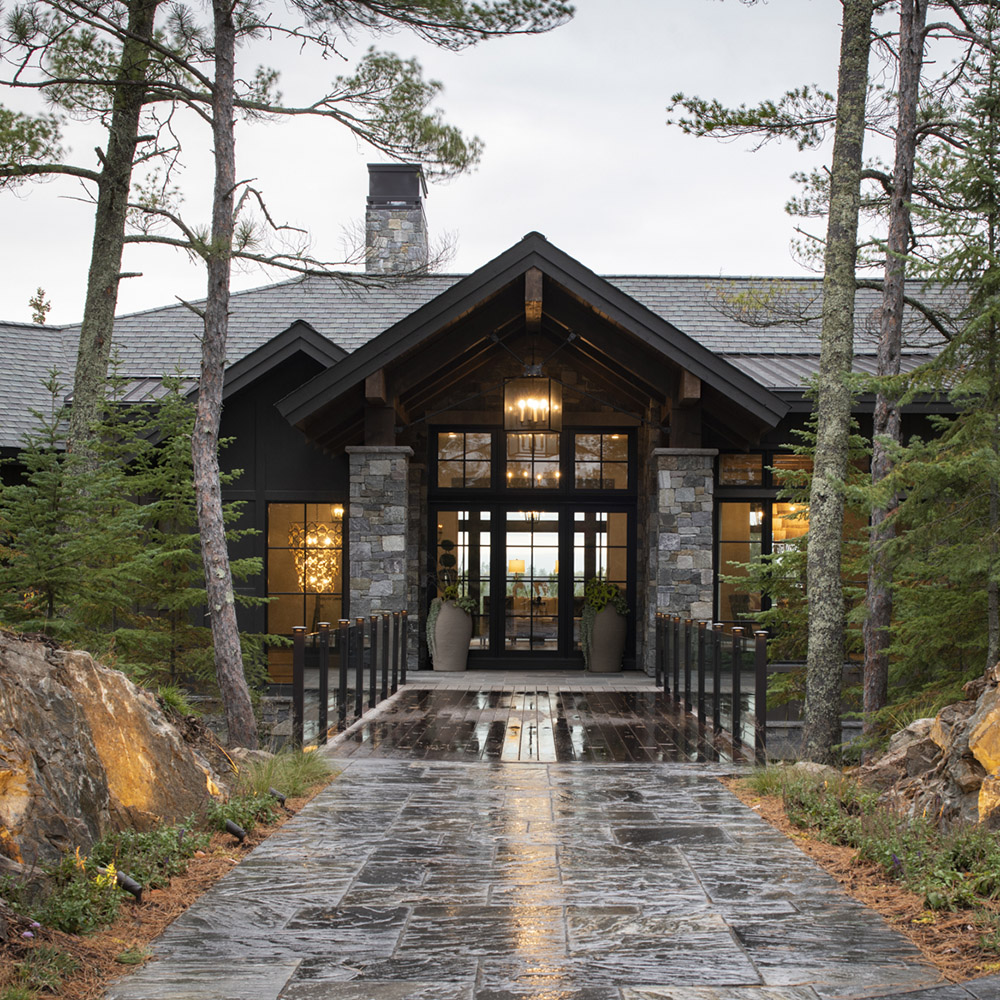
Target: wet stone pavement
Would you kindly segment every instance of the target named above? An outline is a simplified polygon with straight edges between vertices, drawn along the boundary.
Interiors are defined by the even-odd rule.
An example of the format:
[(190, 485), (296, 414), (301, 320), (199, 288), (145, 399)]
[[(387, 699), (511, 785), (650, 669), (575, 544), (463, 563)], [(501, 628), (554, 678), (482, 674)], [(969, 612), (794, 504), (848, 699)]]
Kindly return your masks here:
[[(845, 896), (831, 878), (719, 784), (716, 776), (734, 771), (733, 763), (692, 763), (698, 745), (678, 746), (672, 759), (667, 740), (616, 744), (609, 734), (628, 723), (636, 733), (667, 725), (654, 700), (635, 699), (633, 720), (611, 701), (548, 693), (523, 700), (528, 688), (471, 700), (437, 691), (405, 689), (383, 714), (328, 751), (343, 774), (190, 908), (154, 943), (155, 960), (108, 990), (108, 1000), (765, 1000), (827, 1000), (897, 995), (915, 1000), (998, 1000), (1000, 977), (950, 986), (882, 918)], [(559, 740), (560, 721), (578, 728), (577, 739)], [(504, 740), (489, 739), (492, 724), (504, 723)], [(602, 763), (580, 750), (604, 745)], [(507, 733), (519, 729), (517, 756)], [(536, 729), (553, 723), (551, 742)]]
[(549, 690), (525, 685), (494, 690), (436, 688), (406, 688), (372, 721), (348, 734), (337, 755), (395, 757), (403, 753), (410, 759), (519, 762), (659, 762), (744, 760), (728, 743), (713, 744), (698, 727), (696, 719), (675, 705), (670, 696), (652, 688), (621, 691), (604, 688), (577, 689), (564, 683)]

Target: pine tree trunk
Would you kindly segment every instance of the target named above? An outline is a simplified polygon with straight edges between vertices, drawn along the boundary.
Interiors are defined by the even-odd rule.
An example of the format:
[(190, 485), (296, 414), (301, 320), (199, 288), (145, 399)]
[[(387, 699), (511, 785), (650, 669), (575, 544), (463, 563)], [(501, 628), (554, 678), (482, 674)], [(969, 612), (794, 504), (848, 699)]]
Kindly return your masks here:
[(225, 0), (213, 0), (215, 76), (212, 111), (215, 152), (215, 179), (211, 246), (207, 258), (208, 288), (204, 322), (201, 375), (192, 444), (198, 523), (201, 541), (217, 678), (226, 716), (229, 746), (258, 747), (257, 729), (243, 667), (231, 572), (226, 542), (218, 459), (218, 442), (221, 414), (228, 321), (235, 180), (234, 94), (235, 32), (231, 4)]
[(129, 0), (128, 37), (123, 44), (106, 147), (103, 153), (95, 217), (91, 259), (73, 388), (73, 404), (70, 411), (68, 443), (78, 451), (84, 449), (93, 432), (105, 391), (122, 260), (128, 202), (142, 109), (145, 103), (148, 56), (146, 41), (152, 38), (155, 16), (160, 0)]
[(868, 63), (873, 0), (844, 0), (844, 9), (824, 276), (820, 367), (817, 386), (817, 437), (810, 500), (810, 520), (807, 554), (807, 590), (809, 605), (803, 756), (812, 761), (829, 762), (840, 739), (841, 676), (844, 653), (844, 603), (841, 576), (841, 557), (844, 508), (843, 487), (847, 464), (851, 401), (848, 381), (853, 353), (855, 274)]
[[(878, 363), (878, 376), (899, 375), (903, 330), (905, 263), (910, 227), (910, 206), (916, 142), (916, 116), (922, 64), (927, 0), (900, 0), (899, 103), (891, 206), (882, 303)], [(870, 559), (867, 588), (867, 613), (864, 626), (864, 733), (871, 732), (871, 715), (885, 706), (888, 697), (889, 633), (893, 612), (892, 585), (893, 568), (887, 546), (895, 536), (895, 527), (887, 518), (895, 506), (895, 497), (871, 510)], [(896, 399), (883, 389), (876, 396), (873, 419), (872, 486), (877, 487), (892, 469), (889, 442), (900, 442), (900, 414)]]

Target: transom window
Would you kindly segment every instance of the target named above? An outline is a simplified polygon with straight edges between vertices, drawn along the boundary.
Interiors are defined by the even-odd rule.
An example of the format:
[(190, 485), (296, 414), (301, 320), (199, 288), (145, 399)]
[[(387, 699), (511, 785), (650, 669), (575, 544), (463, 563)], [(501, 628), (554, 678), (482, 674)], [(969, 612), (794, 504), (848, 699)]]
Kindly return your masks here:
[(474, 432), (439, 432), (438, 442), (437, 486), (447, 488), (489, 488), (491, 476), (491, 449), (492, 435), (488, 432), (475, 433)]
[(566, 492), (577, 490), (592, 491), (628, 491), (634, 489), (635, 477), (630, 469), (631, 449), (630, 431), (560, 432), (517, 432), (441, 430), (432, 435), (432, 490), (540, 490)]
[(574, 480), (576, 489), (628, 490), (628, 436), (620, 433), (586, 433), (575, 435), (574, 466)]
[(553, 489), (559, 487), (561, 478), (559, 444), (559, 433), (508, 433), (506, 437), (507, 448), (506, 475), (507, 486), (513, 488)]

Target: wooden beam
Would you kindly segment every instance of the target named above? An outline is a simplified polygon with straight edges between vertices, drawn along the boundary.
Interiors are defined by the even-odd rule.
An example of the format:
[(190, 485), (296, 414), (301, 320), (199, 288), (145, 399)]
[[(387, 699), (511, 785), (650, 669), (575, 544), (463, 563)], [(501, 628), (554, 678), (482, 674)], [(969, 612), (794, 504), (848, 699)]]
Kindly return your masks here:
[(395, 413), (392, 407), (366, 404), (364, 414), (364, 444), (371, 446), (391, 446), (395, 444)]
[(678, 391), (678, 404), (683, 407), (694, 405), (700, 401), (701, 397), (701, 379), (685, 369), (681, 369)]
[(527, 330), (532, 333), (540, 332), (542, 309), (542, 296), (543, 274), (539, 268), (530, 268), (525, 274), (525, 318)]
[(381, 369), (366, 377), (364, 389), (366, 402), (370, 404), (383, 406), (388, 405), (389, 401), (387, 393), (385, 370)]
[(678, 408), (672, 409), (669, 439), (669, 446), (673, 448), (702, 448), (702, 410), (700, 406), (691, 406), (683, 409)]

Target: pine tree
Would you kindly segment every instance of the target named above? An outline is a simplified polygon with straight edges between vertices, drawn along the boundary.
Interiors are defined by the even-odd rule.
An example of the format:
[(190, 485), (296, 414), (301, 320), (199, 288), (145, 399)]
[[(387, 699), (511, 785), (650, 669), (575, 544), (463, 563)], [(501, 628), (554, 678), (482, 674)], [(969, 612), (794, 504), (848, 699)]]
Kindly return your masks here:
[(65, 391), (54, 370), (44, 383), (51, 401), (47, 412), (32, 411), (38, 428), (27, 436), (17, 460), (23, 471), (20, 481), (0, 489), (0, 520), (4, 549), (0, 563), (0, 618), (27, 631), (39, 631), (59, 638), (70, 636), (78, 626), (77, 607), (82, 589), (89, 586), (83, 567), (101, 548), (101, 540), (81, 530), (87, 515), (87, 501), (80, 489), (82, 469), (77, 458), (65, 450), (66, 413), (61, 401)]
[[(955, 138), (939, 147), (923, 168), (937, 180), (939, 207), (920, 211), (939, 228), (941, 250), (924, 276), (945, 285), (963, 285), (969, 292), (961, 330), (935, 362), (912, 381), (911, 389), (947, 394), (957, 413), (933, 420), (935, 435), (914, 440), (896, 454), (896, 469), (885, 487), (904, 497), (893, 517), (901, 533), (893, 546), (899, 577), (893, 589), (899, 604), (893, 634), (893, 650), (902, 658), (911, 677), (931, 683), (949, 675), (963, 677), (994, 665), (1000, 655), (1000, 372), (1000, 58), (986, 45), (970, 60), (957, 97)], [(975, 13), (975, 27), (982, 37), (997, 41), (997, 12), (989, 9)]]

